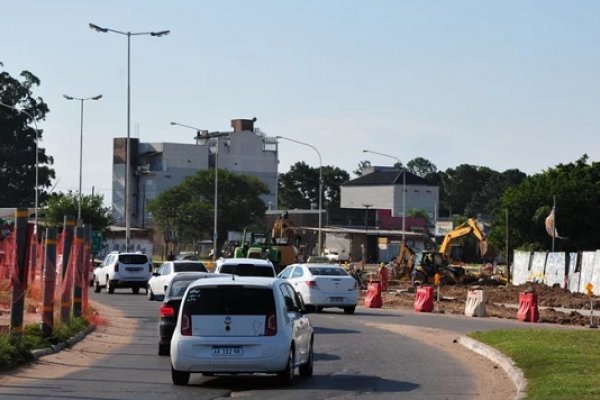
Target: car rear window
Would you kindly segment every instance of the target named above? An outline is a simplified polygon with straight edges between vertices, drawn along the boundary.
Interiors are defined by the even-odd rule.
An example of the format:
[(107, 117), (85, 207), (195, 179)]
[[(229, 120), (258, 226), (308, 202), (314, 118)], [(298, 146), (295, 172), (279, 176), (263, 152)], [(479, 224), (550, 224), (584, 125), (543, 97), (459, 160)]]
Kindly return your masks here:
[(309, 267), (309, 271), (314, 275), (325, 276), (342, 276), (347, 275), (346, 271), (345, 270), (341, 268), (321, 267)]
[(185, 291), (190, 284), (197, 279), (195, 279), (194, 277), (194, 279), (186, 280), (180, 280), (172, 281), (170, 287), (169, 293), (169, 297), (181, 297), (184, 295)]
[(259, 266), (251, 264), (223, 264), (220, 269), (220, 273), (224, 273), (233, 274), (241, 276), (249, 276), (270, 277), (274, 277), (275, 275), (273, 268), (267, 265), (263, 266)]
[(143, 264), (148, 263), (148, 259), (146, 255), (142, 254), (120, 254), (118, 259), (120, 263), (127, 264)]
[(188, 263), (178, 262), (173, 264), (174, 268), (174, 272), (208, 272), (204, 264), (196, 262), (197, 263)]
[(184, 314), (193, 315), (266, 315), (275, 311), (275, 305), (272, 288), (251, 288), (239, 286), (218, 285), (218, 287), (206, 288), (191, 288), (184, 302), (183, 309)]

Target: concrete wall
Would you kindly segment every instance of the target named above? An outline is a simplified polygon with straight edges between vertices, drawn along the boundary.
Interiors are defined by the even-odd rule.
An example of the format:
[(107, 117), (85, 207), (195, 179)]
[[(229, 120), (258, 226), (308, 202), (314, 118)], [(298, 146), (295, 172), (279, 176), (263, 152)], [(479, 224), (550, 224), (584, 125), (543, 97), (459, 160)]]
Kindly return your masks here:
[(554, 253), (538, 252), (532, 253), (519, 251), (515, 251), (513, 257), (513, 264), (511, 268), (511, 276), (513, 285), (520, 285), (529, 282), (541, 282), (550, 286), (557, 285), (572, 292), (586, 293), (586, 285), (592, 282), (594, 295), (600, 295), (600, 250), (578, 253)]

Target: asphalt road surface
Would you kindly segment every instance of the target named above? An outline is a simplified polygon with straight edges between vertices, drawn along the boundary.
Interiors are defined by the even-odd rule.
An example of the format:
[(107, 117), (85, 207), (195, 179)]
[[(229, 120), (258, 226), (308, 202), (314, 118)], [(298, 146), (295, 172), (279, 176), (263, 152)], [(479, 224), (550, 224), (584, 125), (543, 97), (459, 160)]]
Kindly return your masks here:
[[(443, 329), (446, 334), (456, 335), (464, 332), (524, 325), (509, 321), (458, 317), (448, 315), (415, 313), (411, 311), (357, 308), (356, 315), (345, 315), (340, 309), (309, 315), (315, 330), (315, 370), (312, 378), (298, 378), (292, 387), (280, 386), (273, 375), (222, 376), (206, 377), (193, 373), (188, 387), (175, 386), (171, 382), (169, 357), (157, 356), (157, 320), (160, 302), (148, 301), (144, 294), (133, 295), (130, 290), (118, 289), (114, 294), (90, 294), (94, 305), (107, 322), (71, 349), (41, 358), (35, 365), (0, 376), (0, 396), (3, 400), (48, 399), (216, 399), (236, 397), (270, 399), (410, 399), (488, 399), (472, 367), (460, 359), (432, 344), (438, 339), (438, 329)], [(468, 352), (465, 348), (454, 351)]]

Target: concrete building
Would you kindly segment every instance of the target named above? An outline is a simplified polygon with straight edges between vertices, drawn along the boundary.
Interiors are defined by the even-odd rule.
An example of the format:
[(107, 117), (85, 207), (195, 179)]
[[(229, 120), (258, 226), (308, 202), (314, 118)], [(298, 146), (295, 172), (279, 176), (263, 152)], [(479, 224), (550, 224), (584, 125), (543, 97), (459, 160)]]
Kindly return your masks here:
[[(145, 143), (130, 137), (131, 152), (130, 157), (130, 226), (135, 227), (152, 227), (152, 219), (145, 205), (164, 191), (181, 183), (184, 179), (200, 170), (214, 168), (216, 162), (214, 151), (218, 144), (218, 168), (254, 176), (264, 182), (271, 191), (268, 195), (263, 196), (263, 200), (268, 207), (277, 209), (278, 146), (276, 138), (268, 136), (253, 127), (255, 120), (238, 119), (230, 121), (233, 131), (204, 133), (210, 138), (204, 140), (199, 131), (195, 144), (170, 143), (166, 142), (154, 143)], [(112, 215), (115, 225), (125, 226), (125, 212), (126, 138), (114, 138), (113, 145)]]

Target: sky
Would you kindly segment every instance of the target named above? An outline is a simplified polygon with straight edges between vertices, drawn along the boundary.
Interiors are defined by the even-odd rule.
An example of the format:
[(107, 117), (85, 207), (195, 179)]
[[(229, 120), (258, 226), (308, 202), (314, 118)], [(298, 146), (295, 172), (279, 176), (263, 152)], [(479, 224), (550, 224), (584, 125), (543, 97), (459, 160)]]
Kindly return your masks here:
[[(42, 82), (33, 95), (42, 97), (51, 110), (39, 125), (44, 131), (40, 144), (55, 161), (56, 178), (54, 191), (79, 190), (80, 102), (64, 100), (63, 94), (83, 98), (103, 94), (102, 100), (84, 102), (82, 192), (103, 194), (108, 204), (111, 197), (113, 138), (127, 136), (127, 36), (90, 30), (89, 23), (125, 32), (172, 31), (165, 37), (137, 36), (131, 37), (131, 136), (145, 142), (194, 143), (194, 130), (169, 125), (171, 121), (213, 131), (229, 131), (231, 119), (257, 117), (256, 126), (270, 136), (282, 135), (311, 144), (319, 150), (323, 165), (337, 166), (351, 174), (363, 159), (375, 165), (392, 165), (398, 157), (404, 164), (417, 157), (427, 158), (441, 171), (463, 164), (486, 166), (500, 172), (515, 168), (532, 175), (563, 163), (573, 162), (586, 153), (591, 161), (600, 160), (600, 78), (600, 1), (502, 1), (304, 0), (88, 1), (2, 0), (0, 31), (0, 67), (15, 77), (24, 69), (33, 72)], [(282, 140), (279, 149), (279, 173), (284, 173), (299, 160), (318, 168), (318, 154), (309, 147)], [(363, 153), (363, 148), (390, 156)]]

